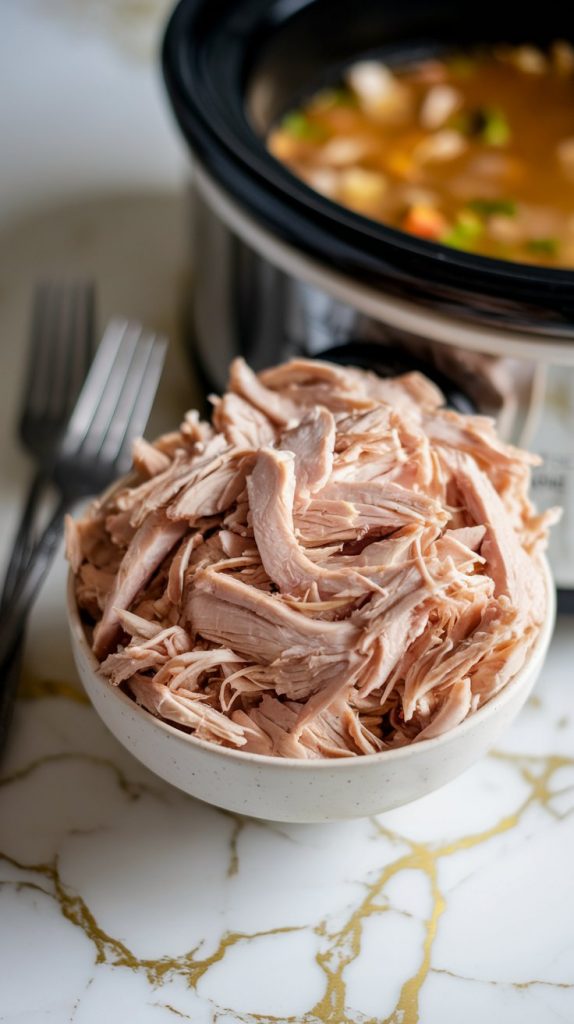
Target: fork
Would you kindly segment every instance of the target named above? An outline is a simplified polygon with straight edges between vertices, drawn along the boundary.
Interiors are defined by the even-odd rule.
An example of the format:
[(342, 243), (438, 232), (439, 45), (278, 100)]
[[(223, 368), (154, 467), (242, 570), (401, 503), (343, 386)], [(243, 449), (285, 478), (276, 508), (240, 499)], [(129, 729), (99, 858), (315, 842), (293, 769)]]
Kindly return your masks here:
[(44, 283), (35, 290), (27, 368), (21, 404), (19, 435), (22, 445), (35, 460), (37, 468), (30, 483), (19, 525), (15, 536), (0, 598), (0, 612), (5, 608), (14, 590), (19, 574), (29, 556), (34, 530), (34, 520), (46, 483), (46, 469), (54, 454), (93, 357), (94, 339), (94, 289), (90, 283), (78, 282), (68, 284)]
[(103, 489), (130, 467), (131, 443), (145, 428), (159, 382), (165, 356), (166, 341), (131, 322), (116, 319), (108, 326), (82, 389), (51, 468), (50, 477), (60, 494), (56, 509), (36, 544), (15, 588), (9, 607), (4, 611), (0, 625), (0, 741), (5, 735), (15, 697), (15, 686), (5, 687), (4, 682), (12, 660), (17, 653), (18, 643), (33, 601), (46, 576), (61, 537), (64, 515), (76, 501)]

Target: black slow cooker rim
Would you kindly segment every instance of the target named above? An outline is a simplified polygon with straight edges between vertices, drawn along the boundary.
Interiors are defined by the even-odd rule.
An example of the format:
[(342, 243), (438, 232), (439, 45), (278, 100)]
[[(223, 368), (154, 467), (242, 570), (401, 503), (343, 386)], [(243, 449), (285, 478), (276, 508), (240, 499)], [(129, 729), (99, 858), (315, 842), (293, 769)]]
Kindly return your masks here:
[[(573, 295), (574, 271), (517, 263), (465, 253), (425, 240), (360, 216), (314, 191), (271, 156), (247, 118), (243, 88), (232, 102), (221, 103), (221, 96), (210, 76), (200, 22), (209, 4), (211, 31), (224, 30), (223, 15), (233, 8), (233, 17), (244, 12), (243, 30), (250, 25), (254, 30), (263, 15), (271, 12), (274, 0), (180, 0), (167, 24), (162, 49), (163, 74), (175, 115), (188, 143), (214, 178), (251, 214), (280, 234), (285, 241), (355, 277), (380, 278), (390, 271), (408, 278), (420, 277), (449, 289), (460, 287), (476, 295), (495, 296), (529, 303), (559, 304), (562, 297)], [(319, 0), (305, 0), (289, 6), (291, 14)], [(238, 52), (229, 56), (237, 61)]]

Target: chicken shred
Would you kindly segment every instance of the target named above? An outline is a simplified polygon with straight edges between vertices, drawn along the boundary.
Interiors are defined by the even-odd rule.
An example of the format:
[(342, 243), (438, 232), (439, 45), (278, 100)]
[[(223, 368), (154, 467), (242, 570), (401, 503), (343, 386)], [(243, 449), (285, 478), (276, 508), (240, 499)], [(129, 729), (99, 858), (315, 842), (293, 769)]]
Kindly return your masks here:
[(91, 506), (80, 521), (66, 520), (67, 554), (76, 580), (76, 596), (103, 678), (126, 691), (148, 712), (206, 741), (253, 753), (306, 759), (351, 757), (380, 752), (435, 737), (457, 726), (506, 685), (524, 664), (545, 616), (547, 598), (541, 554), (558, 510), (537, 514), (527, 496), (532, 455), (501, 442), (490, 420), (446, 410), (436, 386), (417, 373), (383, 381), (369, 372), (299, 358), (255, 375), (240, 358), (232, 363), (228, 393), (214, 401), (212, 425), (189, 412), (179, 430), (150, 443), (135, 442), (133, 475)]

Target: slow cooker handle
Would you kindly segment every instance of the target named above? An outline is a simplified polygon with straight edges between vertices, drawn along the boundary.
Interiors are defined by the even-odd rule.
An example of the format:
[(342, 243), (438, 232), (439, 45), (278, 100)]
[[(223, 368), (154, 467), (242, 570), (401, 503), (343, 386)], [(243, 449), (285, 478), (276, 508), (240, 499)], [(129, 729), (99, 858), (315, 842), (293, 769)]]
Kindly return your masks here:
[(360, 341), (349, 341), (341, 345), (317, 353), (316, 358), (343, 365), (349, 365), (371, 371), (384, 378), (397, 376), (406, 373), (416, 371), (422, 373), (435, 383), (445, 396), (447, 407), (465, 414), (473, 414), (478, 411), (475, 404), (459, 385), (432, 365), (420, 359), (399, 347)]

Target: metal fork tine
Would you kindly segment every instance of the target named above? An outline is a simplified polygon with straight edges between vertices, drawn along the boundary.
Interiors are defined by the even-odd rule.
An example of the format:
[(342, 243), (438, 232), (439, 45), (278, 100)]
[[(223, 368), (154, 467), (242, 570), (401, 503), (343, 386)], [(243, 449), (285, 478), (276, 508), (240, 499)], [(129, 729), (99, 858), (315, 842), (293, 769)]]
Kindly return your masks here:
[[(141, 404), (145, 409), (145, 397), (148, 392), (147, 377), (154, 365), (153, 356), (158, 344), (162, 353), (162, 346), (151, 333), (144, 333), (141, 337), (131, 363), (129, 374), (124, 381), (112, 422), (102, 445), (101, 454), (104, 458), (113, 461), (117, 460), (124, 444), (130, 445), (137, 429), (143, 430), (147, 418), (143, 420), (141, 414), (134, 419), (134, 414)], [(164, 361), (161, 353), (160, 366)], [(155, 381), (157, 387), (159, 376)]]
[(102, 395), (99, 405), (92, 419), (89, 430), (81, 450), (84, 456), (95, 455), (100, 451), (111, 425), (116, 417), (122, 414), (118, 406), (122, 399), (123, 392), (126, 382), (130, 378), (132, 370), (132, 364), (139, 346), (142, 334), (141, 328), (137, 325), (130, 324), (124, 333), (121, 344), (117, 352), (112, 371), (105, 391)]
[(50, 362), (48, 357), (53, 332), (47, 328), (52, 324), (53, 297), (49, 285), (41, 285), (36, 289), (34, 297), (30, 343), (22, 403), (22, 408), (32, 410), (37, 414), (41, 412), (44, 407), (46, 392), (46, 383)]
[(145, 366), (153, 343), (153, 336), (148, 333), (141, 332), (137, 338), (127, 371), (124, 376), (117, 394), (116, 404), (111, 414), (109, 423), (105, 433), (100, 439), (100, 455), (106, 459), (114, 460), (123, 439), (128, 422), (142, 382), (142, 372)]
[(93, 353), (93, 328), (94, 296), (93, 285), (75, 284), (69, 295), (69, 310), (62, 329), (58, 356), (60, 369), (58, 384), (60, 391), (60, 406), (63, 416), (67, 419), (74, 405), (90, 365)]
[[(91, 360), (93, 337), (94, 292), (90, 284), (63, 285), (44, 283), (35, 290), (30, 345), (24, 387), (20, 428), (22, 433), (31, 417), (47, 416), (56, 426), (59, 422), (62, 427), (76, 399)], [(76, 345), (77, 338), (82, 339), (82, 344)]]
[(74, 322), (74, 336), (78, 341), (73, 348), (68, 384), (68, 414), (71, 412), (82, 386), (94, 356), (95, 342), (94, 322), (95, 314), (95, 298), (94, 287), (91, 283), (79, 286)]
[(114, 320), (109, 324), (99, 346), (69, 422), (63, 453), (76, 450), (82, 443), (91, 427), (92, 421), (96, 414), (103, 395), (105, 394), (108, 383), (114, 372), (115, 360), (129, 325), (126, 320)]
[(144, 432), (153, 404), (162, 373), (167, 345), (167, 339), (155, 336), (146, 363), (142, 370), (141, 382), (128, 420), (125, 428), (124, 435), (118, 448), (116, 463), (118, 472), (126, 471), (131, 464), (132, 444), (133, 440)]
[(73, 290), (69, 288), (61, 289), (55, 286), (51, 289), (53, 298), (52, 321), (53, 328), (50, 343), (48, 375), (45, 380), (46, 398), (46, 407), (48, 414), (55, 418), (62, 416), (65, 408), (65, 389), (67, 370), (68, 341), (69, 333), (73, 328), (74, 299)]

